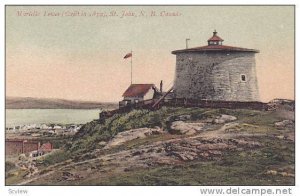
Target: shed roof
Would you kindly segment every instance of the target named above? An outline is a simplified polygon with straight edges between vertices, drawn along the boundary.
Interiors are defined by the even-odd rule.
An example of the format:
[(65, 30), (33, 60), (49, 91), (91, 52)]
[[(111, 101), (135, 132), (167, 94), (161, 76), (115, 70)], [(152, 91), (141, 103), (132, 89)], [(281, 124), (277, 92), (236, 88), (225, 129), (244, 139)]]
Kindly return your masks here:
[(143, 96), (153, 87), (155, 87), (155, 85), (153, 84), (131, 84), (123, 94), (123, 97), (139, 97)]

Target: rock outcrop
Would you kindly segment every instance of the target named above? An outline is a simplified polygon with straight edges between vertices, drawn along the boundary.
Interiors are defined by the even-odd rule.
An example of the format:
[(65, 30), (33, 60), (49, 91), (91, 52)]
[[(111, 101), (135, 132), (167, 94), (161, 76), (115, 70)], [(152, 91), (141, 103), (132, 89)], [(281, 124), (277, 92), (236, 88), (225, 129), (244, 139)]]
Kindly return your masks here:
[(293, 127), (294, 126), (294, 122), (291, 120), (282, 120), (284, 121), (276, 122), (274, 123), (275, 127), (282, 129), (288, 127)]
[(204, 129), (205, 123), (189, 123), (181, 121), (176, 121), (174, 122), (173, 122), (170, 128), (170, 133), (175, 133), (188, 135), (192, 135)]
[(221, 124), (232, 121), (236, 120), (238, 119), (234, 116), (222, 114), (222, 115), (213, 120), (214, 123)]
[(108, 143), (105, 147), (105, 149), (115, 146), (121, 145), (129, 141), (133, 140), (148, 137), (146, 136), (161, 134), (163, 133), (162, 129), (158, 127), (154, 128), (143, 128), (133, 129), (126, 131), (118, 133), (112, 140), (108, 142)]

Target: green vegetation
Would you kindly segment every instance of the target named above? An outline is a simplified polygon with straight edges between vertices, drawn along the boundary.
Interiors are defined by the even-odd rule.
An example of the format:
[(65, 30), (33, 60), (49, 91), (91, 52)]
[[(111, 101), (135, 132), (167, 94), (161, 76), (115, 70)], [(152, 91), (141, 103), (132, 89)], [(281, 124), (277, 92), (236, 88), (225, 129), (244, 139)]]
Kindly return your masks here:
[[(134, 110), (127, 113), (114, 115), (102, 124), (97, 121), (93, 121), (84, 125), (81, 129), (72, 139), (61, 140), (58, 145), (62, 145), (62, 140), (66, 143), (63, 149), (44, 157), (40, 164), (42, 169), (41, 174), (49, 172), (49, 167), (54, 173), (29, 184), (36, 185), (47, 184), (56, 185), (295, 185), (295, 144), (293, 140), (294, 126), (279, 128), (273, 124), (291, 118), (293, 112), (287, 111), (264, 111), (241, 109), (217, 109), (170, 107), (165, 107), (155, 111), (141, 110)], [(157, 142), (188, 137), (187, 135), (165, 134), (151, 135), (147, 137), (131, 140), (108, 149), (103, 149), (103, 140), (107, 142), (120, 132), (136, 128), (160, 126), (168, 132), (170, 124), (184, 115), (188, 115), (187, 122), (195, 122), (206, 119), (213, 119), (222, 114), (232, 115), (238, 118), (224, 132), (228, 137), (243, 141), (251, 141), (259, 143), (258, 147), (237, 146), (236, 150), (222, 150), (220, 156), (215, 159), (205, 159), (197, 158), (192, 161), (177, 162), (173, 164), (156, 163), (152, 166), (150, 157), (149, 162), (151, 166), (143, 168), (137, 166), (128, 169), (126, 165), (120, 165), (114, 162), (96, 160), (89, 162), (90, 159), (99, 158), (119, 152), (140, 149), (144, 145), (150, 145)], [(63, 180), (62, 176), (65, 171), (83, 176), (77, 180)], [(11, 174), (6, 182), (12, 184), (21, 179)], [(222, 126), (224, 124), (213, 124), (213, 128)], [(127, 153), (130, 160), (132, 154)], [(55, 171), (61, 165), (62, 169)], [(102, 149), (94, 153), (95, 149)], [(13, 166), (8, 164), (8, 169)], [(120, 170), (115, 169), (120, 166)], [(287, 139), (288, 135), (292, 138)]]
[(158, 126), (164, 129), (168, 128), (168, 122), (174, 118), (181, 115), (191, 115), (191, 121), (195, 121), (207, 118), (212, 118), (222, 114), (226, 114), (236, 116), (238, 117), (238, 122), (247, 123), (253, 125), (262, 125), (273, 126), (274, 122), (284, 119), (271, 112), (242, 109), (233, 110), (227, 109), (215, 109), (193, 108), (171, 107), (164, 107), (159, 110), (154, 111), (142, 110), (134, 110), (128, 113), (121, 114), (117, 114), (110, 118), (106, 119), (105, 123), (101, 124), (96, 121), (93, 121), (84, 125), (81, 129), (78, 134), (75, 135), (73, 141), (68, 143), (65, 147), (73, 153), (81, 153), (91, 151), (89, 150), (103, 147), (98, 142), (104, 141), (108, 141), (118, 133), (126, 130), (144, 127), (153, 127)]
[[(141, 169), (111, 176), (107, 178), (95, 179), (88, 179), (81, 182), (81, 184), (90, 185), (258, 185), (295, 185), (295, 180), (293, 176), (284, 176), (285, 172), (294, 173), (295, 156), (294, 155), (294, 146), (293, 142), (288, 142), (277, 139), (271, 139), (266, 137), (256, 138), (256, 139), (264, 144), (263, 148), (255, 150), (250, 150), (239, 152), (229, 152), (223, 155), (222, 160), (218, 161), (201, 161), (197, 160), (186, 163), (182, 165), (170, 166), (160, 166), (148, 169)], [(268, 170), (283, 171), (282, 175), (276, 175), (266, 174)]]
[[(272, 138), (265, 136), (254, 138), (264, 146), (256, 150), (251, 150), (239, 152), (229, 152), (223, 155), (221, 161), (217, 161), (205, 162), (196, 160), (179, 166), (160, 166), (153, 168), (126, 172), (122, 174), (114, 175), (104, 179), (92, 179), (82, 182), (83, 184), (108, 185), (211, 185), (277, 185), (290, 185), (295, 183), (294, 177), (288, 177), (280, 175), (268, 175), (265, 173), (269, 170), (294, 172), (295, 157), (294, 156), (294, 142)], [(80, 132), (84, 134), (83, 138), (76, 138), (74, 144), (70, 149), (75, 151), (75, 147), (81, 146), (88, 149), (100, 147), (96, 144), (102, 140), (106, 141), (110, 139), (119, 132), (134, 128), (159, 126), (168, 129), (168, 121), (172, 121), (177, 117), (181, 115), (191, 115), (190, 121), (195, 121), (208, 118), (213, 118), (221, 114), (225, 114), (237, 116), (239, 124), (230, 131), (236, 132), (274, 134), (278, 134), (278, 130), (274, 127), (274, 123), (285, 119), (284, 116), (279, 115), (275, 112), (262, 111), (242, 109), (237, 110), (223, 109), (181, 108), (168, 108), (164, 107), (157, 111), (135, 110), (126, 114), (119, 114), (107, 120), (101, 125), (94, 121), (84, 126)], [(156, 141), (159, 136), (155, 136), (149, 138), (131, 141), (124, 146), (119, 147), (117, 150), (124, 148), (138, 148), (139, 145)]]
[(59, 163), (68, 159), (72, 156), (71, 155), (68, 151), (63, 150), (60, 150), (56, 151), (46, 156), (45, 156), (43, 160), (40, 160), (43, 165), (46, 166), (52, 165), (58, 163)]
[(167, 118), (171, 115), (177, 115), (188, 113), (190, 109), (178, 108), (170, 108), (164, 107), (161, 109), (156, 111), (140, 110), (134, 110), (128, 113), (122, 114), (117, 114), (110, 118), (106, 119), (104, 124), (101, 124), (96, 121), (93, 121), (84, 125), (79, 132), (74, 138), (72, 145), (66, 146), (73, 152), (82, 152), (90, 149), (101, 148), (98, 144), (101, 141), (107, 141), (109, 140), (118, 133), (125, 130), (144, 127), (151, 127), (160, 126), (164, 128), (166, 127), (166, 122)]
[(58, 136), (44, 137), (40, 137), (39, 140), (41, 143), (45, 143), (49, 142), (52, 143), (54, 149), (60, 149), (64, 147), (66, 143), (70, 142), (71, 140), (72, 142), (73, 136), (69, 135), (56, 135)]

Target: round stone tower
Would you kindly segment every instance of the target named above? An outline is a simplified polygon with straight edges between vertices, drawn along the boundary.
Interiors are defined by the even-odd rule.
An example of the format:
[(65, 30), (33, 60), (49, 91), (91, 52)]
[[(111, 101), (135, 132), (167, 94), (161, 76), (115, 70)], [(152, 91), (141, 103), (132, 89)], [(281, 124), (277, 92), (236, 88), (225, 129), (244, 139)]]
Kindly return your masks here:
[(222, 43), (224, 40), (218, 36), (215, 30), (212, 37), (208, 41), (208, 45), (205, 46), (172, 51), (172, 54), (176, 54), (176, 73), (174, 87), (174, 93), (177, 98), (185, 98), (211, 100), (234, 101), (259, 101), (259, 94), (256, 73), (255, 54), (259, 52), (258, 50), (223, 45)]

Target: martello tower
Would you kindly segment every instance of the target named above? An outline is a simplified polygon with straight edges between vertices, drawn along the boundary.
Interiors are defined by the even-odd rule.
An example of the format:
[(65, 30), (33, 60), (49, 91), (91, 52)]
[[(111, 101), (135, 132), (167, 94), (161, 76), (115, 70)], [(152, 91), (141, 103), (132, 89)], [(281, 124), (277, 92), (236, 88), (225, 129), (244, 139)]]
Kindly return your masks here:
[(241, 101), (259, 101), (259, 94), (256, 73), (255, 54), (259, 52), (258, 50), (223, 45), (223, 39), (218, 36), (215, 30), (212, 37), (208, 41), (208, 45), (205, 46), (172, 51), (172, 54), (176, 54), (176, 72), (174, 88), (174, 93), (177, 98), (205, 99), (210, 100)]

